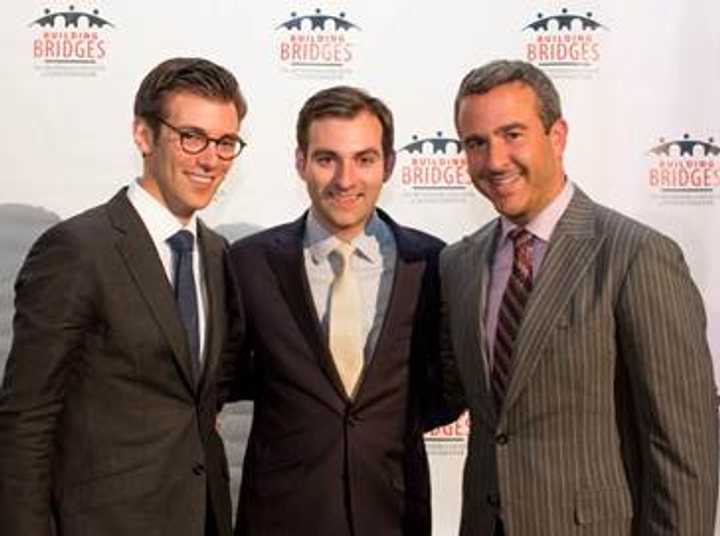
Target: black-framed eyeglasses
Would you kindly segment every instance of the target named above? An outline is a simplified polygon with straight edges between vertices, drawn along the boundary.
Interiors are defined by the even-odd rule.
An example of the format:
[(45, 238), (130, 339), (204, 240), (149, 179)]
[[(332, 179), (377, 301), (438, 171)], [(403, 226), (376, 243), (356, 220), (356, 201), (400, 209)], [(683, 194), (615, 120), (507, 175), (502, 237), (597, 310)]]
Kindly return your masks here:
[(226, 160), (232, 160), (240, 154), (247, 144), (238, 136), (232, 136), (228, 135), (220, 138), (214, 138), (207, 136), (207, 134), (200, 130), (188, 128), (179, 128), (169, 123), (159, 116), (154, 116), (158, 121), (178, 134), (181, 147), (186, 153), (194, 155), (200, 153), (206, 149), (211, 141), (214, 143), (216, 152), (219, 158)]

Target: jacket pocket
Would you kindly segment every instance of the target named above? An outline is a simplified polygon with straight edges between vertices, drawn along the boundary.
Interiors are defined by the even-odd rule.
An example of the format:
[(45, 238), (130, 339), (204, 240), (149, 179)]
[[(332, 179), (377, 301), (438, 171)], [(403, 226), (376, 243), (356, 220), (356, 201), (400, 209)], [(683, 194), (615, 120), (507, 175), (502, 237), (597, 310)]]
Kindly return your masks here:
[(614, 519), (633, 518), (633, 513), (632, 500), (629, 491), (625, 488), (611, 488), (613, 489), (589, 490), (579, 491), (576, 496), (576, 504), (575, 508), (576, 520), (580, 525), (586, 525)]

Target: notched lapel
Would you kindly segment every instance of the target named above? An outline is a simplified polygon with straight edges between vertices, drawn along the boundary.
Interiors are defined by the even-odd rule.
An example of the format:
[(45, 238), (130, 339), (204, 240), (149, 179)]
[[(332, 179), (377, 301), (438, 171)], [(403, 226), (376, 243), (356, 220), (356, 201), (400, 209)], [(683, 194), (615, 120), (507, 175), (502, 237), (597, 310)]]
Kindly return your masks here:
[(268, 253), (268, 262), (276, 277), (276, 281), (287, 303), (289, 309), (296, 321), (300, 332), (306, 337), (313, 353), (318, 359), (318, 363), (341, 396), (346, 398), (343, 386), (335, 367), (318, 318), (304, 266), (304, 259), (302, 245), (302, 235), (304, 228), (305, 216), (293, 223), (286, 234), (277, 238), (273, 248)]
[(382, 373), (387, 362), (386, 358), (394, 354), (386, 347), (393, 343), (397, 333), (412, 304), (416, 303), (419, 298), (422, 287), (422, 281), (425, 271), (426, 261), (422, 253), (402, 229), (384, 213), (380, 212), (382, 218), (390, 227), (395, 238), (397, 253), (392, 284), (383, 323), (371, 358), (358, 384), (356, 401), (360, 405), (363, 393), (367, 392), (367, 388), (362, 387), (369, 382), (372, 382), (374, 377)]
[(214, 374), (223, 345), (225, 332), (224, 325), (226, 318), (226, 312), (223, 307), (225, 288), (224, 284), (223, 243), (219, 237), (212, 236), (209, 231), (202, 222), (198, 220), (198, 238), (199, 250), (202, 256), (207, 293), (207, 307), (206, 338), (204, 357), (204, 362), (198, 388), (201, 393), (208, 387), (208, 378), (215, 378)]
[[(491, 427), (497, 418), (495, 405), (492, 398), (488, 383), (489, 371), (488, 367), (487, 338), (485, 322), (485, 314), (490, 275), (490, 268), (497, 235), (497, 225), (481, 230), (477, 235), (464, 239), (467, 244), (456, 268), (458, 275), (454, 280), (467, 282), (467, 288), (456, 288), (456, 292), (461, 293), (458, 299), (460, 304), (455, 314), (470, 316), (470, 322), (454, 322), (467, 330), (461, 334), (461, 348), (467, 348), (467, 351), (455, 351), (456, 359), (460, 358), (459, 365), (463, 370), (462, 375), (468, 381), (478, 380), (477, 385), (465, 385), (469, 393), (476, 392), (480, 402), (481, 415)], [(468, 356), (464, 360), (459, 356)]]
[(514, 357), (514, 369), (503, 408), (504, 410), (512, 405), (526, 384), (543, 353), (559, 314), (563, 311), (597, 254), (604, 241), (604, 237), (595, 235), (591, 201), (577, 188), (570, 205), (558, 224), (549, 244), (536, 284), (530, 297), (517, 340), (517, 345)]
[(191, 392), (195, 392), (190, 353), (187, 338), (175, 301), (172, 289), (151, 238), (141, 220), (128, 200), (124, 189), (110, 201), (108, 208), (111, 220), (120, 233), (116, 246), (131, 276), (152, 313), (174, 355), (182, 377)]

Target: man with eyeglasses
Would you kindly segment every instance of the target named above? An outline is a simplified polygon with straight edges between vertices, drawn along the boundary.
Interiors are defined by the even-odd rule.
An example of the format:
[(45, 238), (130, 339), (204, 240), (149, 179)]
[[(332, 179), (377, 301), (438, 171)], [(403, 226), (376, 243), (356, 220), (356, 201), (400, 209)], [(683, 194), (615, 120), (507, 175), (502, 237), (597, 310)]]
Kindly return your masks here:
[(52, 227), (33, 246), (17, 278), (13, 341), (0, 394), (0, 525), (3, 536), (80, 535), (230, 536), (231, 512), (226, 457), (215, 427), (217, 400), (215, 378), (222, 348), (228, 339), (223, 240), (198, 219), (195, 211), (207, 207), (244, 145), (237, 133), (247, 108), (234, 76), (223, 67), (200, 58), (175, 58), (159, 64), (143, 79), (135, 99), (134, 140), (143, 157), (142, 175), (108, 202)]

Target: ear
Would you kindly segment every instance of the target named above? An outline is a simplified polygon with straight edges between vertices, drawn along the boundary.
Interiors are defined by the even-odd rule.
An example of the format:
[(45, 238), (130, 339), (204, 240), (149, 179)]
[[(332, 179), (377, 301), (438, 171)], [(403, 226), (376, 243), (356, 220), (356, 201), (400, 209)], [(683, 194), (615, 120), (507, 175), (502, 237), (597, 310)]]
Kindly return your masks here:
[(133, 134), (133, 138), (135, 143), (143, 157), (147, 156), (151, 154), (154, 146), (154, 135), (152, 130), (144, 119), (136, 117), (133, 122), (132, 130)]
[(561, 158), (564, 152), (566, 144), (568, 131), (568, 127), (567, 122), (562, 118), (558, 118), (551, 127), (549, 133), (550, 141), (554, 154), (557, 158)]
[(295, 168), (298, 174), (302, 180), (306, 180), (304, 174), (306, 163), (306, 157), (301, 148), (297, 147), (295, 151)]
[(384, 173), (383, 182), (385, 182), (389, 179), (393, 172), (396, 161), (396, 154), (393, 150), (384, 160)]

